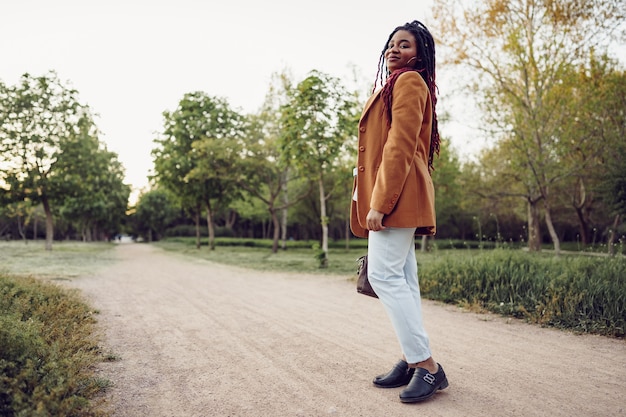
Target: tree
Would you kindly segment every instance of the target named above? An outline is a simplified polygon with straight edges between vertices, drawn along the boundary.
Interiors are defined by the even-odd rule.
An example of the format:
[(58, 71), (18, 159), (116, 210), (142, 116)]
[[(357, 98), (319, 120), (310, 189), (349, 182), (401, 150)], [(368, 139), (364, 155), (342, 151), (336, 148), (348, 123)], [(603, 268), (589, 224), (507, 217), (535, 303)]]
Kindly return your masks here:
[(90, 117), (84, 116), (77, 122), (77, 129), (71, 133), (65, 141), (57, 159), (50, 187), (55, 204), (59, 206), (61, 215), (79, 229), (83, 241), (91, 241), (101, 235), (106, 238), (118, 231), (126, 213), (131, 186), (124, 184), (124, 170), (115, 153), (109, 152), (98, 138), (98, 132)]
[(280, 103), (286, 100), (286, 96), (291, 84), (287, 75), (283, 73), (275, 76), (264, 102), (258, 114), (249, 116), (246, 130), (244, 152), (237, 169), (240, 173), (239, 184), (253, 197), (260, 200), (267, 208), (273, 228), (273, 234), (272, 253), (277, 253), (281, 230), (286, 234), (286, 216), (283, 216), (283, 227), (281, 228), (279, 216), (280, 212), (286, 213), (287, 209), (297, 203), (311, 192), (311, 188), (305, 189), (289, 197), (290, 184), (299, 179), (290, 172), (289, 166), (280, 163), (280, 149), (277, 143), (280, 136)]
[(325, 177), (348, 159), (352, 160), (352, 155), (347, 156), (345, 150), (348, 139), (353, 138), (356, 132), (356, 104), (338, 79), (317, 71), (311, 71), (309, 76), (289, 91), (289, 103), (282, 106), (281, 119), (282, 131), (279, 144), (282, 154), (282, 161), (289, 166), (317, 183), (319, 188), (320, 220), (322, 231), (321, 249), (322, 253), (321, 266), (326, 268), (328, 261), (328, 221), (326, 202), (332, 190), (326, 190)]
[(177, 213), (177, 209), (169, 192), (161, 189), (154, 189), (140, 196), (138, 201), (135, 215), (138, 232), (145, 236), (149, 242), (160, 239), (164, 233), (166, 228), (175, 217)]
[(24, 73), (17, 85), (3, 88), (0, 92), (0, 164), (3, 168), (0, 172), (0, 181), (6, 183), (15, 195), (30, 199), (34, 204), (42, 203), (46, 216), (46, 249), (51, 251), (54, 234), (53, 214), (51, 206), (50, 183), (54, 175), (55, 162), (61, 152), (64, 140), (73, 132), (81, 115), (88, 113), (88, 108), (79, 103), (76, 90), (69, 88), (60, 81), (54, 71), (36, 78)]
[(186, 93), (174, 112), (164, 112), (164, 131), (155, 142), (157, 146), (152, 152), (154, 160), (155, 172), (153, 179), (160, 185), (171, 191), (177, 198), (184, 210), (193, 214), (196, 224), (197, 247), (199, 247), (199, 220), (202, 208), (206, 208), (209, 237), (209, 247), (213, 250), (215, 241), (214, 220), (214, 213), (217, 209), (216, 205), (224, 205), (237, 194), (237, 190), (233, 189), (233, 163), (239, 157), (240, 141), (242, 134), (242, 118), (237, 112), (233, 111), (225, 100), (209, 96), (202, 92)]
[[(442, 34), (439, 43), (447, 46), (453, 62), (469, 66), (480, 77), (472, 84), (495, 136), (505, 136), (510, 141), (512, 157), (523, 171), (529, 209), (529, 236), (537, 236), (538, 204), (542, 202), (547, 225), (557, 254), (560, 248), (559, 239), (551, 219), (552, 186), (572, 174), (559, 163), (563, 142), (558, 134), (561, 113), (567, 98), (552, 93), (560, 84), (569, 68), (578, 65), (589, 50), (601, 46), (622, 22), (626, 13), (620, 0), (600, 0), (592, 2), (569, 0), (488, 0), (466, 7), (458, 0), (435, 0), (435, 16), (441, 24), (437, 31)], [(529, 249), (540, 250), (539, 240), (529, 238)]]
[[(575, 211), (579, 227), (580, 242), (584, 245), (591, 242), (591, 229), (598, 227), (593, 218), (599, 214), (609, 217), (614, 193), (606, 191), (612, 188), (610, 181), (616, 171), (612, 168), (623, 165), (623, 160), (619, 158), (625, 146), (626, 114), (624, 107), (626, 103), (626, 87), (624, 72), (617, 70), (617, 63), (605, 56), (597, 56), (592, 52), (584, 64), (574, 68), (555, 93), (572, 97), (566, 108), (560, 128), (560, 137), (564, 138), (566, 144), (560, 156), (561, 165), (573, 167), (568, 170), (574, 174), (566, 177), (564, 186), (569, 204)], [(605, 228), (612, 220), (601, 225)], [(579, 165), (585, 168), (576, 170)], [(615, 163), (617, 157), (619, 162)]]
[(603, 88), (597, 91), (602, 100), (601, 112), (597, 116), (602, 122), (603, 130), (601, 138), (604, 145), (600, 168), (597, 172), (600, 179), (599, 192), (602, 199), (607, 205), (614, 217), (608, 235), (609, 254), (614, 255), (614, 246), (617, 230), (626, 215), (626, 165), (623, 161), (626, 161), (626, 71), (612, 71), (605, 77)]
[[(482, 150), (477, 163), (467, 164), (464, 168), (463, 189), (466, 194), (465, 208), (473, 207), (472, 215), (479, 222), (489, 220), (487, 216), (495, 215), (496, 225), (496, 239), (504, 239), (504, 230), (508, 228), (508, 237), (528, 241), (530, 247), (540, 247), (541, 241), (540, 214), (536, 203), (528, 200), (533, 194), (531, 188), (532, 182), (526, 180), (527, 171), (511, 156), (515, 153), (511, 150), (512, 140), (502, 139), (495, 148)], [(509, 226), (504, 225), (499, 219), (514, 223), (518, 215), (527, 219), (528, 229), (525, 234), (519, 234)], [(518, 201), (526, 203), (521, 205)]]
[[(442, 139), (439, 156), (435, 162), (435, 168), (432, 174), (433, 183), (435, 187), (435, 191), (437, 212), (437, 234), (445, 234), (458, 236), (459, 218), (461, 214), (461, 207), (463, 195), (463, 191), (461, 181), (461, 167), (457, 154), (450, 146), (450, 141), (446, 139)], [(422, 250), (425, 250), (425, 245), (422, 245)]]

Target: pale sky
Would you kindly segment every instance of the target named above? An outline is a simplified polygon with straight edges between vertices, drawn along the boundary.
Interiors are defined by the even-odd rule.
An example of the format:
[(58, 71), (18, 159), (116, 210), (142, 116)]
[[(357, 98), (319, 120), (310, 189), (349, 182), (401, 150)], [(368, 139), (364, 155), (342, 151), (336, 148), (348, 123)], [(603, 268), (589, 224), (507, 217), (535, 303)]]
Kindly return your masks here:
[[(79, 101), (88, 104), (97, 116), (96, 123), (109, 150), (117, 153), (126, 170), (126, 181), (137, 191), (148, 184), (147, 176), (152, 168), (151, 152), (156, 131), (162, 131), (162, 111), (174, 110), (185, 93), (199, 91), (225, 98), (233, 108), (243, 113), (253, 113), (262, 105), (272, 74), (288, 68), (298, 83), (313, 68), (348, 81), (352, 76), (351, 65), (360, 73), (359, 85), (372, 86), (380, 52), (393, 28), (416, 18), (428, 25), (432, 22), (430, 0), (396, 0), (391, 2), (364, 0), (154, 0), (150, 1), (138, 0), (0, 0), (0, 79), (6, 84), (15, 84), (24, 72), (39, 76), (53, 70), (79, 92)], [(438, 70), (440, 96), (438, 112), (450, 111), (453, 121), (441, 126), (442, 135), (451, 138), (453, 145), (465, 156), (475, 154), (485, 143), (471, 126), (476, 123), (467, 98), (456, 98), (456, 111), (447, 97), (452, 93), (445, 81), (449, 76), (441, 66)]]

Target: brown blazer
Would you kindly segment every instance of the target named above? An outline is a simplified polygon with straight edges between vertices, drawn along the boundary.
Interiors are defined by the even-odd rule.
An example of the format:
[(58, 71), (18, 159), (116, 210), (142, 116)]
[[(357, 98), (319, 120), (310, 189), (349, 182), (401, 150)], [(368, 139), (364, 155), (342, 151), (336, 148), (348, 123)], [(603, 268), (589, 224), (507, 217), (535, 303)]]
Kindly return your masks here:
[(425, 82), (417, 72), (410, 71), (401, 74), (397, 79), (393, 89), (392, 112), (392, 122), (390, 127), (383, 106), (383, 102), (380, 90), (371, 96), (365, 106), (359, 124), (357, 164), (357, 174), (354, 180), (353, 197), (356, 193), (356, 201), (352, 201), (350, 221), (352, 233), (359, 237), (367, 237), (366, 216), (371, 208), (384, 213), (383, 226), (402, 228), (416, 227), (416, 235), (435, 235), (436, 229), (434, 187), (428, 169), (428, 163), (432, 125), (432, 106), (430, 94)]

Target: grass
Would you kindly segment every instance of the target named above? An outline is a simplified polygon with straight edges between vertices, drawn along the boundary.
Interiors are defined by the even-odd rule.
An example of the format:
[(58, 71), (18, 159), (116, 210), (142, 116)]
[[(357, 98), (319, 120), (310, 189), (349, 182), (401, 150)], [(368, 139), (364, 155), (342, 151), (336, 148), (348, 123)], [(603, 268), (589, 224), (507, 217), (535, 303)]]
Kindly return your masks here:
[(424, 277), (421, 281), (423, 293), (426, 297), (447, 302), (474, 306), (505, 315), (521, 318), (533, 323), (567, 329), (582, 333), (593, 333), (616, 337), (624, 337), (626, 329), (626, 261), (622, 258), (602, 258), (573, 255), (564, 255), (558, 258), (547, 254), (532, 254), (519, 251), (495, 250), (487, 251), (465, 258), (454, 256), (441, 257), (424, 269)]
[[(367, 239), (354, 239), (350, 241), (350, 249), (345, 249), (345, 241), (329, 242), (329, 263), (327, 268), (320, 268), (317, 253), (319, 245), (317, 241), (288, 241), (286, 250), (280, 249), (275, 254), (271, 252), (272, 241), (268, 239), (217, 238), (215, 251), (208, 250), (206, 239), (202, 239), (202, 246), (197, 250), (194, 238), (178, 237), (159, 241), (152, 244), (171, 252), (225, 264), (244, 267), (257, 270), (263, 270), (318, 274), (354, 275), (356, 271), (356, 260), (361, 256), (367, 253)], [(457, 256), (471, 256), (477, 246), (463, 242), (446, 240), (436, 244), (436, 250), (425, 252), (417, 251), (419, 265), (432, 262), (436, 259), (449, 253), (453, 253)], [(459, 246), (464, 249), (451, 249)]]
[(188, 242), (178, 240), (174, 241), (168, 239), (153, 244), (168, 251), (224, 264), (243, 267), (257, 270), (346, 275), (356, 272), (356, 259), (367, 252), (367, 249), (362, 247), (349, 250), (334, 248), (330, 250), (328, 268), (319, 268), (319, 261), (315, 256), (315, 251), (310, 247), (292, 247), (285, 250), (279, 250), (275, 255), (271, 251), (271, 246), (227, 246), (218, 244), (213, 252), (204, 246), (197, 250), (194, 245)]
[(95, 272), (98, 268), (112, 263), (112, 255), (109, 250), (115, 245), (109, 243), (95, 242), (88, 243), (78, 242), (54, 242), (52, 251), (46, 251), (43, 241), (29, 241), (25, 243), (21, 241), (2, 242), (0, 244), (0, 273), (23, 276), (34, 276), (47, 279), (68, 279)]
[(0, 242), (0, 415), (8, 417), (19, 416), (67, 416), (96, 417), (105, 416), (103, 405), (97, 398), (111, 384), (108, 380), (98, 377), (94, 371), (96, 364), (111, 358), (100, 351), (99, 336), (96, 330), (96, 312), (85, 303), (78, 292), (58, 285), (54, 280), (62, 280), (90, 273), (111, 262), (108, 244), (55, 243), (52, 253), (45, 251), (42, 242)]

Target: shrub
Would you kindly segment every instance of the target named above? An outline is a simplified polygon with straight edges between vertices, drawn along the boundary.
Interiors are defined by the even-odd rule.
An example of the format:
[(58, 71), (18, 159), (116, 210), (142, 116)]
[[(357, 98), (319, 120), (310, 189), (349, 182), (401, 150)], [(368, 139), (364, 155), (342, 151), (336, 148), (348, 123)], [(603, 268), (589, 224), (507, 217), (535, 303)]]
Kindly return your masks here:
[(424, 266), (421, 271), (420, 278), (423, 294), (427, 297), (450, 303), (467, 303), (496, 312), (521, 318), (540, 324), (624, 338), (626, 326), (626, 263), (623, 259), (607, 258), (563, 257), (557, 258), (506, 250), (495, 250), (474, 254), (470, 257), (444, 256)]
[(92, 312), (79, 298), (75, 292), (66, 291), (54, 285), (41, 282), (31, 278), (18, 278), (0, 275), (0, 416), (98, 416), (103, 414), (97, 410), (97, 403), (89, 401), (109, 383), (94, 377), (92, 367), (99, 359), (98, 347), (93, 335), (95, 321)]

